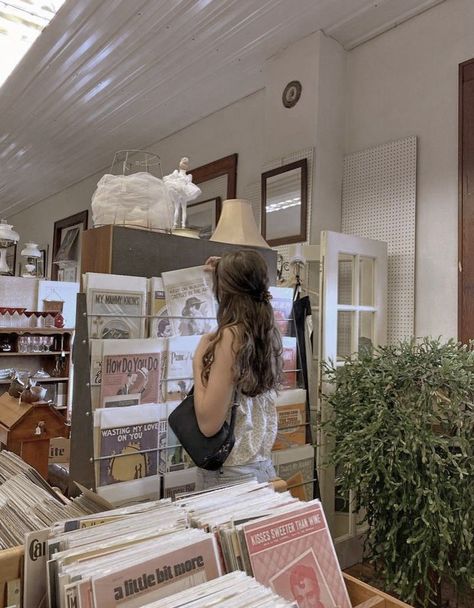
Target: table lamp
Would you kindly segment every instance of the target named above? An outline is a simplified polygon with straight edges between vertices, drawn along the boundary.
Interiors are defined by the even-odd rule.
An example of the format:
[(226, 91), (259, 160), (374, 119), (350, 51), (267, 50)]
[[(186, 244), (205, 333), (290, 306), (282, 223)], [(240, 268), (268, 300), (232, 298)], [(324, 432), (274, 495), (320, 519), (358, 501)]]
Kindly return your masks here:
[(26, 257), (25, 272), (21, 275), (24, 277), (36, 277), (36, 269), (37, 269), (35, 261), (36, 259), (41, 258), (41, 253), (38, 248), (38, 244), (29, 242), (24, 244), (25, 246), (20, 255)]
[(266, 248), (270, 248), (268, 244), (261, 235), (256, 224), (250, 201), (242, 199), (229, 199), (223, 202), (223, 209), (217, 226), (210, 240), (213, 241), (242, 245)]

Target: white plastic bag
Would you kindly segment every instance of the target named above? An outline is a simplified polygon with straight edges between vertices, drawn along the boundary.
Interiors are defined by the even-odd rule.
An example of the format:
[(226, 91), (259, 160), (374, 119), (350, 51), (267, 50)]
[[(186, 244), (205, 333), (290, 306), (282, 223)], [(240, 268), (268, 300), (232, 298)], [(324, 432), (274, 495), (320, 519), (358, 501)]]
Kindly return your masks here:
[(92, 208), (93, 222), (95, 227), (108, 224), (116, 224), (146, 228), (154, 230), (172, 230), (173, 206), (166, 186), (162, 180), (144, 172), (127, 175), (117, 175), (106, 174), (99, 181), (92, 198)]

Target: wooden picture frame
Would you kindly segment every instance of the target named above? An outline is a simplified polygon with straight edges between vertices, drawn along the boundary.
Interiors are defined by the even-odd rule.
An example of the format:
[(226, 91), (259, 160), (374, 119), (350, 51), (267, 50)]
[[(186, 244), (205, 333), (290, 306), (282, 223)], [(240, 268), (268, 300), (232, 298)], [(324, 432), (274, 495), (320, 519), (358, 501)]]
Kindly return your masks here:
[(237, 170), (238, 154), (235, 153), (189, 171), (195, 184), (200, 184), (217, 178), (223, 176), (227, 176), (227, 182), (226, 195), (227, 199), (231, 199), (236, 198)]
[[(261, 231), (263, 237), (271, 247), (289, 244), (305, 242), (307, 237), (308, 171), (306, 157), (304, 159), (290, 163), (262, 173), (261, 178)], [(286, 184), (284, 174), (293, 172), (291, 187), (288, 183), (288, 188), (292, 189), (297, 188), (297, 195), (292, 200), (297, 202), (287, 208), (300, 207), (295, 229), (289, 229), (288, 234), (280, 234), (276, 235), (268, 234), (268, 227), (267, 214), (279, 210), (275, 208), (268, 212), (268, 206), (271, 202), (272, 193), (275, 189), (275, 184), (280, 181), (280, 195), (281, 201), (273, 204), (282, 205), (288, 201), (284, 201)], [(277, 224), (282, 228), (288, 224), (287, 220)], [(288, 191), (288, 194), (295, 194), (295, 192)], [(280, 211), (287, 210), (283, 206)]]
[(220, 217), (222, 206), (222, 198), (218, 196), (207, 200), (206, 200), (188, 204), (187, 209), (187, 226), (191, 229), (199, 230), (199, 238), (208, 240), (212, 235), (216, 227)]
[[(59, 268), (55, 261), (57, 257), (66, 236), (70, 233), (69, 239), (74, 241), (76, 240), (71, 238), (75, 232), (78, 243), (73, 252), (74, 258), (73, 262), (77, 264), (76, 281), (80, 274), (80, 241), (82, 232), (88, 229), (88, 209), (58, 221), (54, 223), (51, 274), (51, 280), (58, 280), (59, 276)], [(78, 229), (76, 233), (76, 228)]]

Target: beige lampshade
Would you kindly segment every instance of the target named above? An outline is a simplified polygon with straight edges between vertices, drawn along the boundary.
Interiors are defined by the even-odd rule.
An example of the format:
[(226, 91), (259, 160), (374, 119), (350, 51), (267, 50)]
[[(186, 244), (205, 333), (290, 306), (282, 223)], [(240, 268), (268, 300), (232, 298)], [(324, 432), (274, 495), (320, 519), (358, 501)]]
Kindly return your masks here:
[(221, 215), (217, 226), (210, 240), (220, 242), (250, 246), (269, 248), (269, 246), (260, 233), (256, 224), (251, 205), (249, 201), (242, 199), (229, 199), (224, 201)]

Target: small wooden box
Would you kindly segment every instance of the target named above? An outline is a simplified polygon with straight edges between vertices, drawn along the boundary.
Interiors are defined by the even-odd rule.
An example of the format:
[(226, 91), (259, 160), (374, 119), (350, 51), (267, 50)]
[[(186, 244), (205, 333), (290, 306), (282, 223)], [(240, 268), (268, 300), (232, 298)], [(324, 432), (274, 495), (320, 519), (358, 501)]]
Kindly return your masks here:
[(68, 431), (63, 416), (47, 403), (40, 402), (36, 404), (30, 404), (20, 403), (18, 399), (11, 397), (7, 392), (0, 396), (0, 442), (5, 445), (7, 449), (19, 455), (25, 461), (33, 467), (46, 479), (48, 474), (49, 444), (51, 439), (57, 437), (68, 437)]

